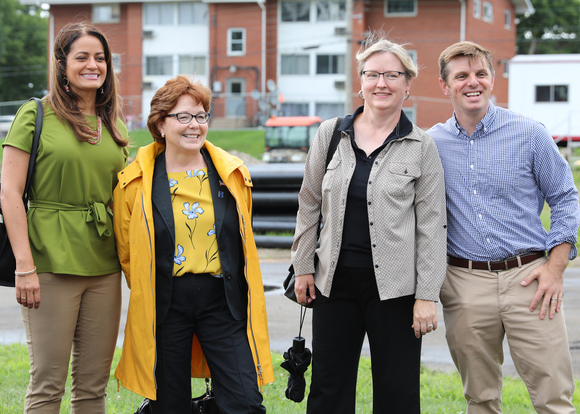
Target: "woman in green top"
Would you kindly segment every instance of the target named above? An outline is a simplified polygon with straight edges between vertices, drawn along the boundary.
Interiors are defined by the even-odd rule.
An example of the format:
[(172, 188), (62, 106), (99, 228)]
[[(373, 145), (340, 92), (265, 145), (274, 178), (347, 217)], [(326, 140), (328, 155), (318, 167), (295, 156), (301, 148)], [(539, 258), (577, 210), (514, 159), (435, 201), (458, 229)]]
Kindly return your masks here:
[(118, 332), (121, 304), (121, 274), (112, 231), (112, 194), (117, 182), (117, 172), (126, 165), (127, 130), (120, 118), (120, 100), (117, 94), (117, 82), (113, 72), (111, 51), (105, 36), (89, 23), (67, 24), (56, 37), (52, 60), (51, 91), (44, 100), (44, 118), (31, 190), (29, 212), (25, 210), (22, 199), (31, 147), (37, 107), (31, 101), (20, 108), (3, 146), (1, 201), (7, 229), (16, 259), (15, 291), (17, 302), (22, 305), (22, 316), (26, 332), (31, 368), (24, 413), (59, 413), (72, 351), (72, 370), (71, 413), (105, 413), (105, 393)]

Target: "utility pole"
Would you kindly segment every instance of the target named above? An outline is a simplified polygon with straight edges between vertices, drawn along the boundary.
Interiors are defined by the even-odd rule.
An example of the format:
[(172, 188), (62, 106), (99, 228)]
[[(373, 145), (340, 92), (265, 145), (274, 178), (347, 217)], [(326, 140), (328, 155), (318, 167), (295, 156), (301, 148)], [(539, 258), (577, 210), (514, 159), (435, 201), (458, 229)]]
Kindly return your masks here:
[(346, 17), (347, 23), (346, 34), (346, 43), (345, 70), (345, 113), (348, 114), (352, 113), (352, 98), (353, 76), (352, 74), (353, 70), (353, 0), (346, 0)]

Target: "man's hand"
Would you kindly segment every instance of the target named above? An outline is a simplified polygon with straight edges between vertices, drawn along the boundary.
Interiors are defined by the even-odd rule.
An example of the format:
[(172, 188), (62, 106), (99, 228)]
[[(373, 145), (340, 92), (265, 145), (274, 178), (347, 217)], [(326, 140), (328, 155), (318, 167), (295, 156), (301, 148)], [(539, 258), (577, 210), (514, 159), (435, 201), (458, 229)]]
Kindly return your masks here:
[(521, 283), (522, 286), (529, 286), (533, 280), (537, 280), (538, 287), (530, 306), (530, 311), (533, 312), (541, 301), (540, 314), (540, 319), (544, 319), (549, 308), (549, 318), (553, 319), (555, 313), (560, 311), (562, 305), (563, 293), (563, 273), (568, 263), (568, 259), (571, 246), (569, 243), (563, 243), (553, 248), (550, 253), (548, 261), (543, 265), (533, 270)]

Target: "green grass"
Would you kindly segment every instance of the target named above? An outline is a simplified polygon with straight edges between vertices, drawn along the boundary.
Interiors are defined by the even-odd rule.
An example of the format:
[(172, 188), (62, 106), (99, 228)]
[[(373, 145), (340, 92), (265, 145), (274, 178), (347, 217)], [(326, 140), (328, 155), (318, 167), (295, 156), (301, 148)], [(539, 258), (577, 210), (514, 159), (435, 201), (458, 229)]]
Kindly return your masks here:
[[(2, 364), (0, 375), (0, 414), (12, 414), (22, 412), (24, 397), (29, 378), (28, 371), (29, 367), (26, 346), (18, 344), (0, 346), (0, 360)], [(462, 393), (460, 377), (457, 373), (450, 374), (423, 368), (421, 376), (421, 399), (422, 413), (437, 414), (464, 413), (466, 408)], [(276, 381), (263, 387), (264, 403), (269, 413), (281, 414), (304, 413), (306, 408), (306, 399), (298, 404), (286, 399), (284, 393), (287, 383), (288, 373), (279, 366), (283, 360), (280, 354), (272, 354)], [(117, 391), (117, 382), (113, 375), (120, 355), (120, 348), (117, 347), (107, 391), (107, 413), (116, 414), (133, 413), (142, 401), (142, 397), (123, 388)], [(521, 414), (533, 412), (525, 386), (521, 380), (508, 377), (504, 379), (503, 396), (503, 409), (506, 414)], [(363, 357), (360, 362), (358, 380), (356, 413), (367, 414), (372, 412), (372, 383), (370, 359)], [(61, 413), (65, 414), (70, 413), (70, 377), (61, 407)], [(203, 380), (192, 380), (193, 395), (202, 395), (205, 388)], [(577, 392), (574, 397), (574, 405), (580, 410), (580, 396)], [(306, 373), (307, 386), (310, 382), (310, 369)], [(580, 386), (577, 380), (576, 387)]]
[[(211, 143), (227, 151), (236, 150), (246, 153), (256, 158), (260, 159), (264, 151), (265, 141), (265, 129), (225, 130), (213, 130), (210, 128), (207, 138)], [(145, 129), (131, 131), (129, 134), (130, 142), (131, 140), (130, 148), (131, 160), (135, 156), (139, 147), (149, 144), (153, 141), (149, 131)]]

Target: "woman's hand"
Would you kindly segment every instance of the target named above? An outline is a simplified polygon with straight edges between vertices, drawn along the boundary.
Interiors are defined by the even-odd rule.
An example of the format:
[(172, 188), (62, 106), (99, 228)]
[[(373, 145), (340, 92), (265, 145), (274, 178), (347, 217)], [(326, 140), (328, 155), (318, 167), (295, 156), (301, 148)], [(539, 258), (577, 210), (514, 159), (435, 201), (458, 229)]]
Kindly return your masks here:
[(297, 275), (295, 279), (295, 291), (298, 303), (302, 305), (306, 306), (312, 302), (316, 298), (315, 293), (315, 289), (314, 278), (313, 274), (306, 274), (304, 275)]
[(436, 302), (416, 299), (413, 310), (413, 323), (412, 327), (415, 332), (415, 336), (419, 338), (424, 335), (437, 329), (438, 322), (437, 319)]
[(31, 309), (33, 308), (38, 309), (40, 305), (40, 292), (39, 279), (36, 272), (25, 276), (15, 276), (16, 279), (15, 283), (16, 297), (17, 302), (22, 305)]

